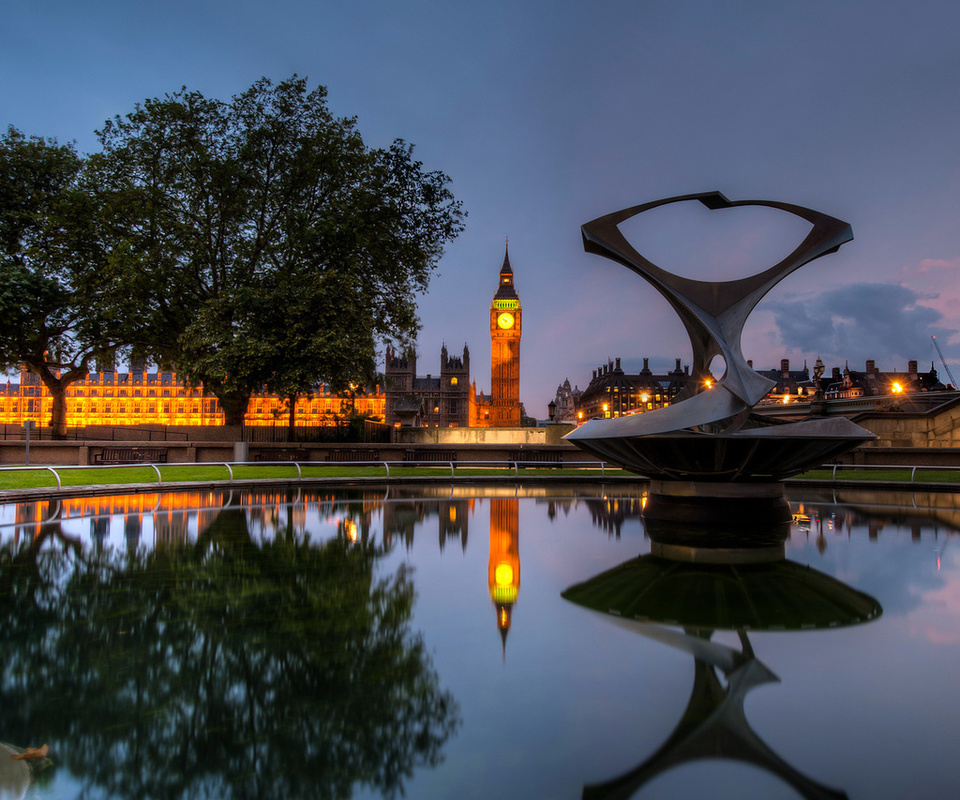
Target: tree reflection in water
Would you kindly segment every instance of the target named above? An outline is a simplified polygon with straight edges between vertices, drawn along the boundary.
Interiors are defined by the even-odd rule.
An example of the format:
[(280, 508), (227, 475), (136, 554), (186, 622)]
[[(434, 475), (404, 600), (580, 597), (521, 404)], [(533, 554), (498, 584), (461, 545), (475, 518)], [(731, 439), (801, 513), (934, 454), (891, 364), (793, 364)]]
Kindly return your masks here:
[(192, 545), (158, 547), (146, 553), (90, 552), (63, 535), (57, 522), (44, 525), (25, 543), (0, 547), (0, 620), (6, 636), (0, 685), (6, 739), (50, 742), (53, 755), (89, 789), (121, 797), (346, 798), (361, 783), (388, 795), (398, 794), (416, 766), (437, 764), (444, 743), (460, 724), (453, 696), (442, 690), (420, 635), (409, 630), (415, 588), (404, 566), (387, 578), (374, 578), (374, 566), (385, 551), (371, 542), (350, 543), (342, 537), (319, 545), (290, 527), (269, 541), (253, 541), (244, 510), (225, 508)]

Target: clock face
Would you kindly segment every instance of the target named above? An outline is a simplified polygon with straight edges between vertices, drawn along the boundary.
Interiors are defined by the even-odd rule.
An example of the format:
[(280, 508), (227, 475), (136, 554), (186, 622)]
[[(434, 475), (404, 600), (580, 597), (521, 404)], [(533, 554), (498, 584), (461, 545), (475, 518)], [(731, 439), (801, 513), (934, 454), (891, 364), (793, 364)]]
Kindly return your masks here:
[(497, 318), (497, 324), (502, 329), (508, 329), (514, 326), (514, 315), (503, 311)]

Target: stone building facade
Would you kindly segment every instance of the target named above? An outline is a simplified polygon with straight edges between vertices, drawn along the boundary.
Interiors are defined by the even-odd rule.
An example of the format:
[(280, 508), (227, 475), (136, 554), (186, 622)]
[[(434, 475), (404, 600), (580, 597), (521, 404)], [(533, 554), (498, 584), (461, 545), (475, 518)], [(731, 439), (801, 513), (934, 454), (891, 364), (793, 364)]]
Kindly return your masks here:
[(465, 344), (461, 356), (451, 356), (444, 344), (441, 350), (439, 375), (428, 374), (424, 376), (417, 376), (417, 356), (413, 350), (400, 355), (392, 348), (387, 348), (384, 373), (385, 387), (385, 422), (394, 426), (435, 427), (463, 427), (469, 424), (473, 399), (470, 381), (470, 356), (468, 348)]

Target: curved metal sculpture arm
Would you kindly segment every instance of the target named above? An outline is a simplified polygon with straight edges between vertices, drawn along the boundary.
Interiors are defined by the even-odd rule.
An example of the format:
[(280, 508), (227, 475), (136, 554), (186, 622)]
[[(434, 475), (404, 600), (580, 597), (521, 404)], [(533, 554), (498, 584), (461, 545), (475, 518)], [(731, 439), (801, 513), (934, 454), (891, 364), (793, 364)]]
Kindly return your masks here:
[[(731, 201), (719, 192), (707, 192), (673, 197), (643, 204), (602, 216), (581, 227), (585, 251), (613, 259), (642, 275), (662, 292), (669, 302), (672, 296), (686, 304), (695, 304), (711, 316), (718, 317), (734, 305), (755, 294), (758, 289), (764, 290), (755, 298), (753, 305), (773, 286), (793, 271), (819, 257), (836, 251), (843, 244), (853, 239), (851, 225), (819, 212), (796, 205), (772, 201)], [(770, 207), (790, 213), (811, 223), (812, 228), (802, 242), (785, 258), (775, 265), (755, 275), (729, 281), (702, 281), (677, 275), (657, 266), (637, 252), (618, 229), (619, 224), (653, 208), (694, 199), (712, 210), (748, 206)]]
[[(679, 315), (687, 331), (693, 349), (693, 375), (704, 376), (714, 356), (723, 356), (727, 368), (719, 383), (734, 399), (718, 396), (714, 402), (703, 401), (682, 413), (671, 411), (672, 424), (687, 427), (733, 420), (733, 425), (773, 387), (773, 382), (757, 374), (747, 363), (742, 354), (741, 335), (747, 317), (762, 297), (783, 278), (805, 264), (823, 255), (833, 252), (854, 237), (849, 224), (816, 211), (795, 205), (770, 201), (730, 201), (717, 191), (679, 196), (636, 206), (600, 217), (582, 226), (585, 251), (605, 256), (622, 264), (643, 277), (661, 293)], [(811, 223), (811, 230), (799, 245), (779, 263), (755, 275), (730, 281), (709, 282), (686, 278), (664, 270), (644, 257), (628, 242), (619, 229), (619, 224), (650, 209), (686, 200), (697, 200), (712, 210), (745, 206), (763, 206), (789, 212)]]

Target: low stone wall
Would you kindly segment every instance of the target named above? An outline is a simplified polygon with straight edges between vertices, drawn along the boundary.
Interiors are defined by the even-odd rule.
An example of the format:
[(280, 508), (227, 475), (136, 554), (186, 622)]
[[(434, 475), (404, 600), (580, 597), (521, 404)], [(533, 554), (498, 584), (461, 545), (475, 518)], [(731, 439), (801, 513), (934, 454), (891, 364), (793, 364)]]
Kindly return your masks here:
[(960, 466), (960, 447), (878, 447), (867, 444), (835, 459), (837, 463), (860, 465), (895, 466)]
[(563, 445), (562, 437), (576, 427), (571, 424), (551, 424), (543, 427), (531, 428), (470, 428), (466, 427), (452, 428), (396, 428), (396, 442), (403, 444), (427, 444), (453, 446), (482, 444), (491, 445), (508, 445), (512, 447), (526, 447), (542, 445)]
[(889, 447), (946, 448), (960, 447), (960, 405), (949, 404), (933, 413), (926, 414), (909, 412), (887, 412), (867, 414), (853, 420), (879, 437), (872, 446), (881, 448)]
[[(219, 463), (245, 460), (250, 462), (307, 461), (344, 464), (366, 461), (489, 461), (526, 460), (557, 464), (598, 460), (568, 443), (547, 444), (545, 436), (512, 440), (501, 436), (502, 441), (468, 442), (415, 441), (403, 443), (375, 444), (245, 443), (246, 459), (234, 441), (159, 442), (155, 441), (30, 441), (30, 462), (32, 466), (55, 465), (91, 465), (97, 463), (97, 456), (110, 448), (140, 446), (144, 448), (165, 450), (166, 463)], [(25, 453), (24, 440), (0, 440), (0, 466), (23, 465)]]

